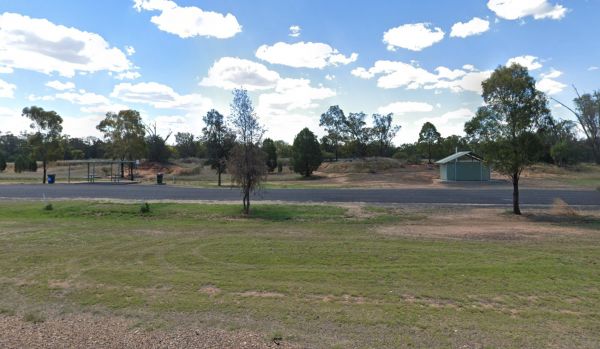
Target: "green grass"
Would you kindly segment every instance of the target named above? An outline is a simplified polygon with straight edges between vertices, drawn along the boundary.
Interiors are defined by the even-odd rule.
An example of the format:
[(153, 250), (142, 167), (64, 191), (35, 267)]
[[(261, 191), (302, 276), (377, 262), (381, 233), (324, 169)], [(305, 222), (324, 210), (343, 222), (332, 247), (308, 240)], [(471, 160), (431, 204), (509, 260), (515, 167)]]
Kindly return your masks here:
[[(224, 328), (244, 328), (264, 333), (265, 338), (281, 338), (312, 347), (459, 347), (464, 345), (491, 347), (593, 347), (600, 339), (600, 234), (589, 228), (589, 235), (513, 241), (395, 237), (376, 233), (380, 226), (426, 226), (428, 212), (402, 211), (379, 207), (366, 208), (359, 216), (344, 208), (318, 205), (254, 205), (251, 218), (241, 215), (240, 205), (150, 204), (150, 212), (140, 213), (140, 205), (58, 201), (52, 211), (45, 211), (40, 203), (0, 203), (0, 295), (0, 309), (43, 321), (42, 310), (51, 307), (81, 311), (102, 311), (121, 315), (136, 316), (149, 323), (159, 320), (207, 323)], [(203, 292), (205, 287), (216, 289), (215, 293)]]

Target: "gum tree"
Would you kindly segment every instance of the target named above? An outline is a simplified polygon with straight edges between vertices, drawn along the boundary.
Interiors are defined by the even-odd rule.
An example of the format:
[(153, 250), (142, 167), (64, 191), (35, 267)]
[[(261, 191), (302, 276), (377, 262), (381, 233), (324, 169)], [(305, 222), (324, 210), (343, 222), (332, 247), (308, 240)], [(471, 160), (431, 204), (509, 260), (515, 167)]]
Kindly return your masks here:
[(519, 202), (519, 182), (522, 171), (538, 159), (541, 148), (541, 143), (536, 133), (540, 124), (550, 113), (546, 96), (536, 88), (535, 81), (529, 74), (527, 68), (514, 64), (508, 67), (502, 66), (496, 69), (490, 77), (482, 83), (485, 106), (479, 108), (474, 118), (465, 124), (465, 131), (470, 138), (478, 143), (486, 157), (486, 161), (497, 171), (509, 177), (513, 185), (513, 214), (521, 214)]

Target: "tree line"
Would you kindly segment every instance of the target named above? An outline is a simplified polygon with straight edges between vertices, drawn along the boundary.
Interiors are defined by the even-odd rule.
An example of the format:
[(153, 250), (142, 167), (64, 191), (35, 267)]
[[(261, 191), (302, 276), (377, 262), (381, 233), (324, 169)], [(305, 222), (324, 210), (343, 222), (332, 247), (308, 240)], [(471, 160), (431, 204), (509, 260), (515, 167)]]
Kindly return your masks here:
[[(454, 135), (444, 138), (433, 123), (427, 122), (423, 125), (417, 142), (394, 146), (393, 141), (401, 126), (393, 123), (393, 114), (373, 114), (370, 118), (363, 112), (346, 113), (338, 106), (332, 106), (320, 116), (320, 125), (327, 133), (319, 140), (310, 129), (303, 129), (290, 144), (280, 140), (263, 139), (265, 129), (259, 122), (247, 93), (244, 89), (234, 90), (230, 114), (228, 119), (216, 110), (209, 111), (203, 118), (205, 126), (198, 137), (190, 132), (174, 134), (174, 145), (167, 144), (172, 134), (161, 136), (157, 131), (157, 125), (145, 125), (138, 110), (124, 110), (117, 113), (109, 112), (97, 126), (103, 137), (74, 138), (62, 133), (62, 118), (54, 111), (48, 111), (36, 106), (24, 108), (21, 115), (31, 120), (31, 131), (18, 135), (0, 134), (0, 171), (5, 171), (7, 162), (15, 162), (14, 171), (36, 171), (40, 161), (45, 182), (48, 163), (57, 160), (97, 159), (106, 158), (125, 160), (145, 159), (151, 162), (167, 162), (173, 158), (202, 157), (218, 174), (218, 185), (222, 184), (221, 175), (227, 171), (235, 182), (243, 188), (244, 209), (249, 211), (249, 196), (269, 172), (282, 171), (284, 158), (295, 172), (309, 177), (323, 161), (372, 156), (391, 157), (417, 163), (424, 159), (429, 162), (451, 154), (456, 150), (472, 150), (481, 154), (495, 170), (508, 176), (514, 184), (514, 213), (519, 213), (518, 201), (518, 181), (524, 168), (534, 162), (543, 161), (563, 166), (585, 161), (600, 163), (600, 91), (576, 96), (572, 108), (557, 100), (575, 116), (575, 121), (555, 119), (548, 108), (548, 96), (536, 89), (535, 81), (524, 67), (515, 64), (509, 67), (500, 66), (482, 83), (484, 106), (479, 108), (474, 118), (466, 123), (464, 137)], [(578, 128), (584, 132), (584, 138), (578, 137)]]

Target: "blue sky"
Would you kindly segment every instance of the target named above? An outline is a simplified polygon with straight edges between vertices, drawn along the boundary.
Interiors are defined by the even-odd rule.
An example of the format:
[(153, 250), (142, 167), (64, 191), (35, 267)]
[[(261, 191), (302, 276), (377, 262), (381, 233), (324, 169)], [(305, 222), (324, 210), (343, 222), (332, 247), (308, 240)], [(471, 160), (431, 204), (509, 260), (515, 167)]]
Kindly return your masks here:
[[(600, 29), (595, 23), (600, 9), (600, 1), (566, 0), (361, 1), (321, 0), (276, 1), (272, 0), (131, 0), (83, 1), (3, 0), (0, 4), (0, 131), (16, 133), (27, 128), (27, 122), (19, 113), (23, 107), (35, 104), (63, 115), (65, 132), (72, 136), (98, 135), (94, 128), (106, 112), (129, 108), (140, 110), (147, 123), (157, 122), (162, 133), (183, 131), (201, 134), (203, 115), (212, 107), (228, 115), (232, 88), (242, 86), (249, 89), (259, 117), (268, 130), (267, 137), (289, 141), (304, 127), (323, 134), (318, 125), (319, 115), (331, 105), (340, 105), (346, 112), (395, 113), (394, 121), (402, 126), (395, 143), (415, 142), (421, 124), (428, 120), (437, 125), (443, 136), (462, 133), (463, 124), (481, 104), (479, 84), (499, 65), (515, 60), (529, 67), (541, 90), (568, 104), (574, 98), (573, 83), (581, 91), (589, 92), (600, 87), (600, 46), (596, 44)], [(550, 102), (556, 117), (571, 118), (568, 113)]]

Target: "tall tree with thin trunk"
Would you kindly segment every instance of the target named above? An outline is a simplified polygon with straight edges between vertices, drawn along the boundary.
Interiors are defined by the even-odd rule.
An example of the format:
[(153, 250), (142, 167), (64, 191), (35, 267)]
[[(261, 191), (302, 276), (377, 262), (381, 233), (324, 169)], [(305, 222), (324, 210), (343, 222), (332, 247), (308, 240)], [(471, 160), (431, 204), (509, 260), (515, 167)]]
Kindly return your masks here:
[(427, 147), (428, 159), (428, 163), (431, 164), (432, 162), (432, 147), (441, 140), (441, 135), (433, 124), (429, 122), (425, 122), (423, 125), (421, 130), (419, 134), (419, 138), (418, 143)]
[(393, 113), (386, 114), (388, 115), (374, 114), (372, 116), (373, 120), (373, 124), (372, 133), (374, 138), (377, 143), (379, 148), (378, 152), (380, 156), (385, 156), (387, 150), (391, 148), (393, 138), (394, 138), (401, 127), (400, 125), (393, 125)]
[(343, 111), (340, 107), (336, 105), (329, 108), (327, 112), (323, 113), (320, 118), (320, 126), (325, 128), (327, 133), (327, 137), (334, 149), (335, 157), (336, 162), (339, 156), (339, 148), (341, 144), (345, 138), (345, 123), (346, 117)]
[[(140, 113), (135, 110), (123, 110), (118, 113), (108, 112), (104, 118), (96, 127), (99, 131), (103, 133), (105, 141), (108, 143), (108, 155), (114, 159), (125, 160), (134, 160), (139, 159), (145, 155), (146, 151), (146, 141), (145, 143), (146, 128), (142, 121)], [(121, 162), (121, 177), (124, 178), (124, 164)]]
[(22, 116), (29, 118), (32, 122), (30, 126), (35, 132), (28, 137), (28, 142), (32, 150), (34, 158), (42, 160), (43, 170), (43, 174), (42, 183), (46, 184), (48, 162), (58, 159), (60, 156), (62, 124), (63, 118), (54, 111), (46, 111), (42, 108), (33, 106), (22, 109)]
[(470, 138), (478, 143), (485, 156), (486, 160), (497, 171), (508, 176), (513, 184), (513, 213), (521, 214), (519, 199), (519, 179), (523, 170), (538, 159), (542, 148), (540, 140), (536, 133), (540, 124), (550, 113), (546, 96), (536, 88), (535, 81), (529, 74), (527, 68), (514, 64), (509, 67), (498, 67), (489, 78), (482, 83), (485, 106), (479, 108), (475, 117), (465, 124), (465, 131)]
[(246, 89), (235, 89), (233, 92), (234, 97), (231, 107), (231, 112), (230, 119), (237, 136), (238, 142), (232, 151), (228, 163), (228, 168), (233, 182), (239, 185), (241, 189), (243, 200), (243, 211), (246, 215), (250, 213), (250, 197), (251, 193), (258, 189), (260, 185), (266, 178), (267, 173), (266, 158), (264, 153), (260, 148), (260, 144), (265, 131), (259, 122)]
[(202, 131), (203, 133), (203, 139), (206, 145), (207, 155), (207, 163), (217, 172), (218, 178), (218, 186), (221, 186), (222, 182), (221, 178), (227, 167), (227, 161), (231, 151), (234, 146), (236, 137), (232, 130), (227, 125), (224, 116), (214, 109), (208, 112), (203, 118), (205, 125)]

